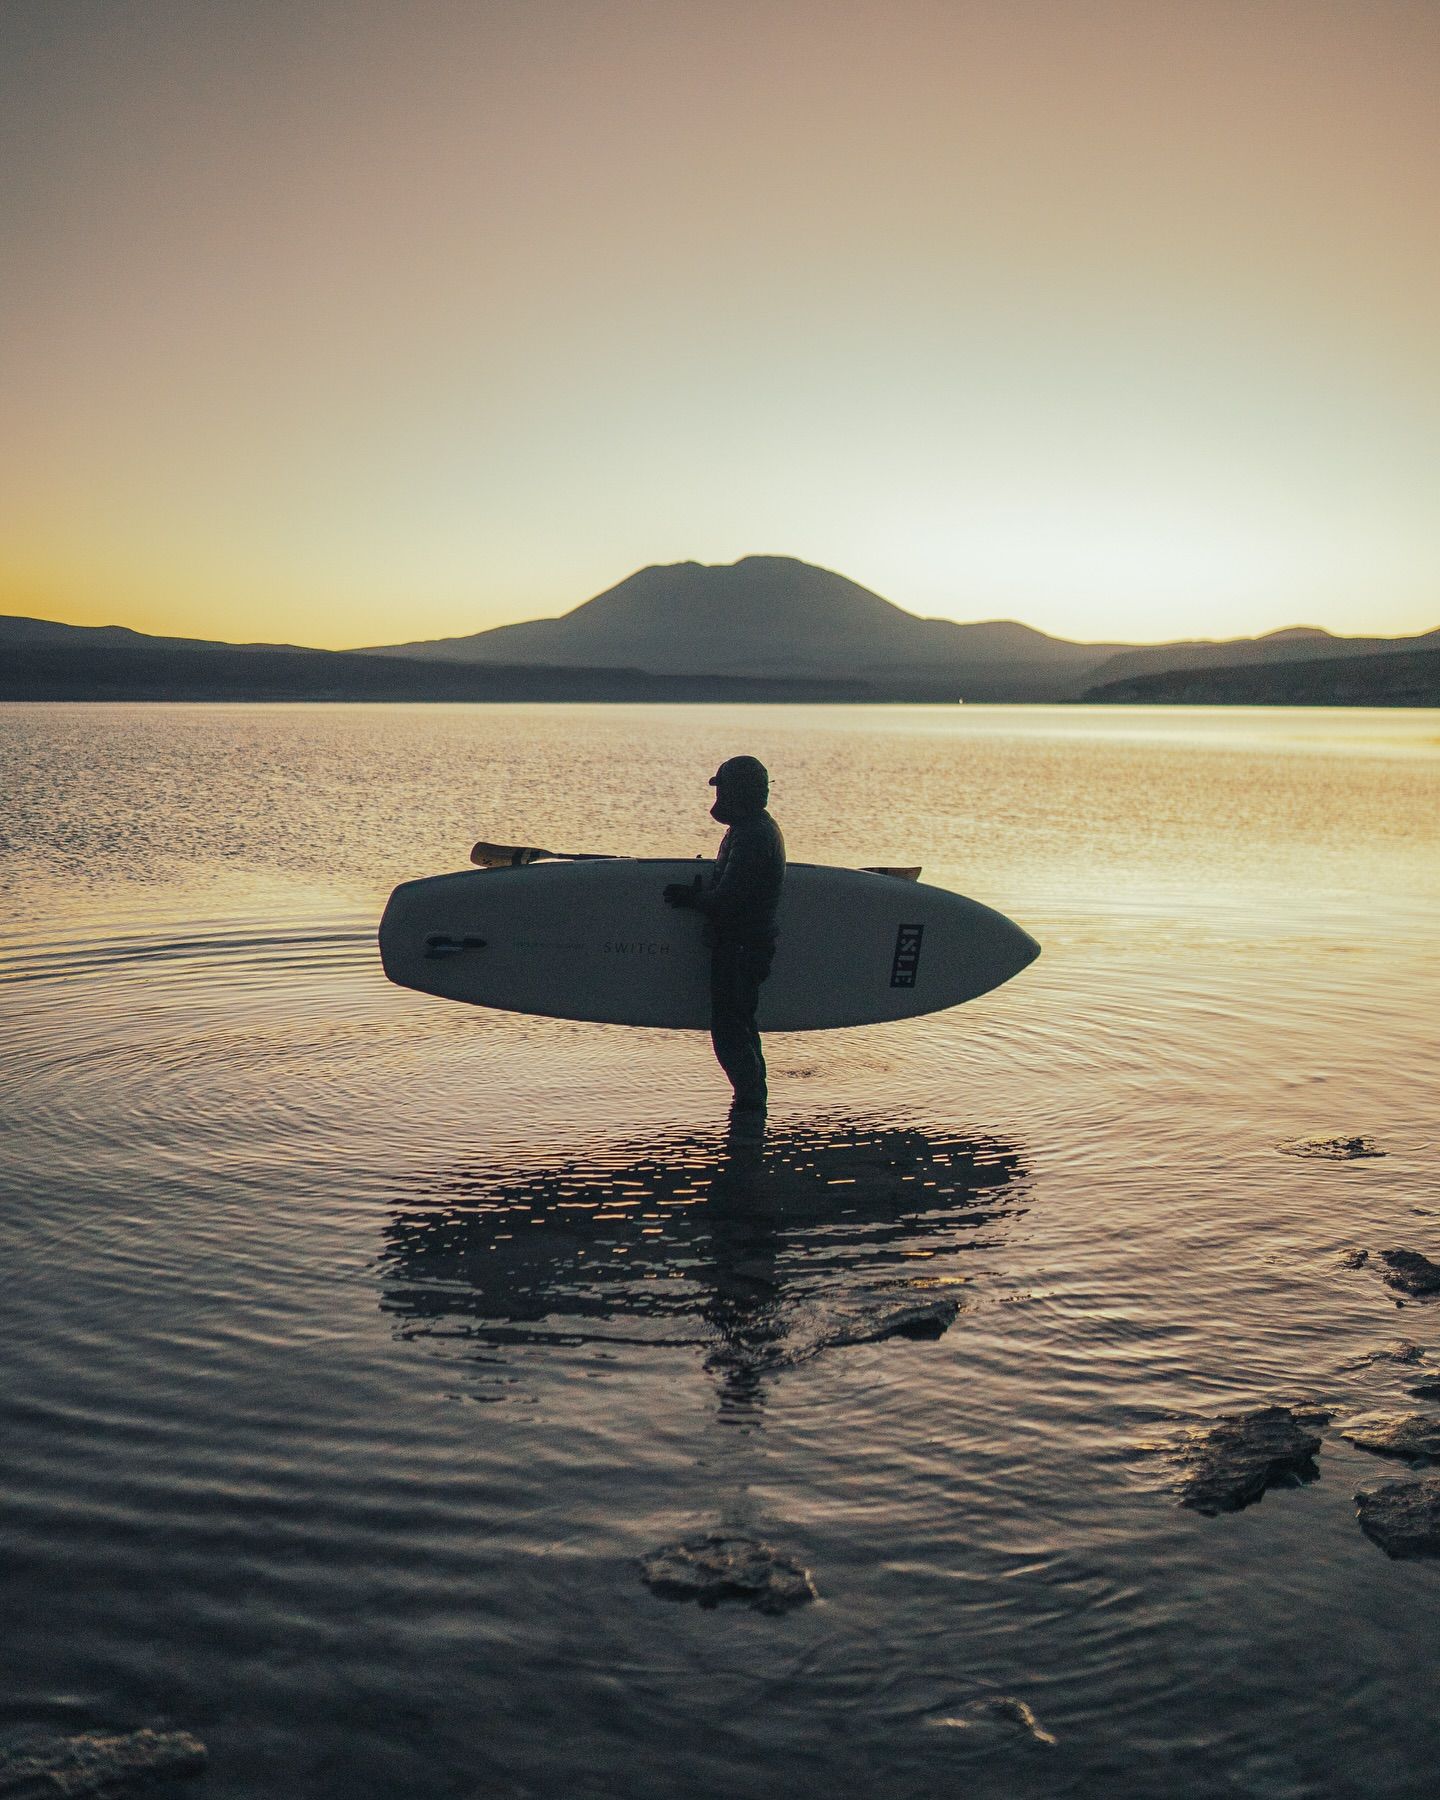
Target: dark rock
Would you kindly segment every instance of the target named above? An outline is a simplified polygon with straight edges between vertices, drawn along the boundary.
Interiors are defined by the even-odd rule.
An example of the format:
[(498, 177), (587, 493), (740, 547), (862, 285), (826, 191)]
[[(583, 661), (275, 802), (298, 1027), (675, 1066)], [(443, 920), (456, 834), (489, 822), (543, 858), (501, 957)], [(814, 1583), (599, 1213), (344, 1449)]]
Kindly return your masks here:
[(1371, 1138), (1360, 1136), (1330, 1138), (1300, 1138), (1279, 1143), (1274, 1147), (1283, 1154), (1298, 1157), (1331, 1160), (1346, 1160), (1381, 1157), (1386, 1155)]
[(71, 1797), (100, 1796), (110, 1800), (138, 1792), (154, 1781), (199, 1775), (208, 1760), (204, 1744), (187, 1733), (143, 1730), (120, 1735), (36, 1733), (0, 1751), (0, 1800), (67, 1800)]
[(1335, 1416), (1334, 1409), (1312, 1396), (1299, 1396), (1276, 1401), (1276, 1405), (1282, 1405), (1289, 1410), (1301, 1426), (1317, 1431), (1329, 1424)]
[(772, 1341), (726, 1341), (716, 1345), (707, 1358), (705, 1367), (711, 1371), (775, 1369), (800, 1366), (834, 1350), (879, 1343), (890, 1339), (937, 1340), (947, 1331), (961, 1310), (960, 1301), (950, 1295), (904, 1289), (899, 1297), (894, 1291), (821, 1295), (795, 1305), (784, 1316), (784, 1332), (777, 1331)]
[(1359, 1447), (1379, 1454), (1410, 1458), (1440, 1457), (1440, 1414), (1377, 1412), (1357, 1416), (1338, 1425), (1339, 1434)]
[(1364, 1267), (1369, 1262), (1369, 1250), (1362, 1248), (1351, 1248), (1341, 1253), (1340, 1260), (1343, 1267), (1352, 1269)]
[(947, 1296), (932, 1296), (924, 1298), (885, 1304), (839, 1327), (828, 1341), (828, 1347), (867, 1344), (897, 1337), (915, 1340), (934, 1340), (943, 1335), (959, 1314), (959, 1301)]
[(1313, 1479), (1317, 1472), (1314, 1460), (1322, 1439), (1305, 1426), (1288, 1406), (1267, 1406), (1221, 1417), (1185, 1432), (1174, 1446), (1174, 1452), (1183, 1469), (1178, 1491), (1181, 1504), (1207, 1514), (1236, 1511), (1259, 1499), (1267, 1488)]
[(1356, 1493), (1357, 1514), (1361, 1528), (1393, 1558), (1400, 1559), (1440, 1555), (1440, 1478), (1432, 1476), (1410, 1481), (1400, 1481)]
[(1052, 1746), (1057, 1742), (1055, 1735), (1041, 1726), (1028, 1703), (1010, 1696), (989, 1696), (955, 1715), (930, 1719), (927, 1723), (933, 1727), (972, 1731), (998, 1726), (1014, 1728), (1026, 1734), (1037, 1744)]
[(1012, 1697), (1001, 1696), (989, 1701), (990, 1713), (998, 1720), (1020, 1727), (1039, 1743), (1053, 1745), (1057, 1741), (1054, 1735), (1040, 1726), (1032, 1709), (1025, 1702)]
[(1384, 1361), (1407, 1365), (1417, 1364), (1424, 1359), (1426, 1352), (1421, 1346), (1406, 1340), (1393, 1340), (1387, 1344), (1365, 1353), (1340, 1366), (1347, 1368), (1357, 1368)]
[(1440, 1400), (1440, 1379), (1431, 1378), (1410, 1384), (1408, 1388), (1409, 1394), (1417, 1398), (1433, 1400)]
[(1388, 1285), (1411, 1296), (1418, 1297), (1440, 1293), (1440, 1266), (1422, 1254), (1411, 1250), (1397, 1248), (1379, 1251), (1378, 1255), (1389, 1271), (1383, 1278)]
[(811, 1575), (800, 1563), (759, 1540), (722, 1532), (709, 1532), (700, 1537), (653, 1552), (640, 1560), (644, 1583), (659, 1596), (681, 1600), (694, 1600), (707, 1609), (727, 1600), (739, 1600), (766, 1614), (779, 1614), (818, 1598)]

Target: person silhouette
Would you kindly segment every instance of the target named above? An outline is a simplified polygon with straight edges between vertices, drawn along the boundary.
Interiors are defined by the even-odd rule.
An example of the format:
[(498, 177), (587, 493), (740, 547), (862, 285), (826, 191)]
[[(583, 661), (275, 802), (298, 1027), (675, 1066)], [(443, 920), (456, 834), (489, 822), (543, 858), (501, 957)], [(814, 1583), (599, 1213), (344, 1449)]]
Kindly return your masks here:
[(768, 811), (769, 775), (763, 763), (744, 754), (724, 761), (708, 784), (717, 791), (710, 815), (727, 827), (709, 884), (671, 883), (662, 890), (668, 905), (700, 912), (705, 918), (705, 939), (711, 950), (711, 1036), (714, 1052), (734, 1091), (732, 1113), (764, 1114), (767, 1104), (767, 1073), (756, 1018), (760, 987), (769, 975), (777, 942), (776, 915), (785, 873), (785, 848), (782, 833)]

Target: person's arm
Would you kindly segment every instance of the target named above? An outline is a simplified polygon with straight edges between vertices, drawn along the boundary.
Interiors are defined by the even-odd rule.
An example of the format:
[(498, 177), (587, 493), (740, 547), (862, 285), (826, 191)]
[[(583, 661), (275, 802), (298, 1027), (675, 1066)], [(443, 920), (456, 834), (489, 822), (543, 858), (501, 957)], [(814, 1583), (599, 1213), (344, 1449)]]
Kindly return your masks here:
[(670, 884), (663, 895), (669, 905), (698, 911), (711, 920), (725, 924), (748, 916), (768, 902), (774, 881), (774, 857), (764, 830), (732, 830), (717, 880), (707, 888), (699, 884)]
[(704, 875), (697, 873), (690, 882), (671, 883), (665, 886), (662, 896), (666, 904), (677, 909), (699, 911), (708, 915), (709, 909), (707, 904), (727, 870), (735, 839), (734, 828), (727, 830), (716, 858), (708, 873), (708, 884)]
[(766, 896), (770, 874), (770, 859), (763, 833), (759, 830), (733, 831), (724, 864), (713, 886), (697, 891), (692, 905), (708, 918), (722, 923), (750, 912)]

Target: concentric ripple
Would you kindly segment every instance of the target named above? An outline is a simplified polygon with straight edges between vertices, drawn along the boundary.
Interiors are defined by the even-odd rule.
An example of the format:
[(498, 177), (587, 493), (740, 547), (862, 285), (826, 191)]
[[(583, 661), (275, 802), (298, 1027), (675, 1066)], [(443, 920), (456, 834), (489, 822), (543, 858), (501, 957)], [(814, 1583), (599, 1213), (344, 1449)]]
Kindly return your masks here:
[[(1218, 1521), (1175, 1510), (1145, 1446), (1182, 1421), (1301, 1394), (1346, 1414), (1415, 1404), (1404, 1385), (1440, 1362), (1440, 1304), (1397, 1297), (1374, 1271), (1381, 1248), (1440, 1253), (1433, 1019), (1436, 759), (1349, 731), (1331, 756), (1316, 718), (1291, 726), (1099, 725), (1094, 715), (580, 710), (14, 709), (0, 720), (8, 922), (0, 930), (0, 1256), (3, 1260), (0, 1727), (184, 1725), (211, 1745), (211, 1799), (393, 1800), (447, 1794), (767, 1800), (788, 1788), (861, 1795), (1371, 1796), (1429, 1800), (1440, 1725), (1414, 1697), (1437, 1679), (1434, 1567), (1392, 1564), (1356, 1528), (1351, 1495), (1377, 1472), (1364, 1450), (1327, 1436), (1315, 1482)], [(372, 935), (389, 884), (457, 859), (480, 828), (583, 847), (687, 845), (695, 799), (674, 771), (753, 744), (787, 784), (791, 844), (820, 860), (912, 861), (1017, 915), (1045, 944), (1025, 976), (969, 1007), (897, 1026), (769, 1040), (772, 1104), (764, 1135), (727, 1130), (724, 1087), (703, 1038), (475, 1012), (388, 987)], [(638, 1579), (643, 1555), (712, 1528), (765, 1539), (812, 1571), (820, 1601), (782, 1619), (665, 1604)]]

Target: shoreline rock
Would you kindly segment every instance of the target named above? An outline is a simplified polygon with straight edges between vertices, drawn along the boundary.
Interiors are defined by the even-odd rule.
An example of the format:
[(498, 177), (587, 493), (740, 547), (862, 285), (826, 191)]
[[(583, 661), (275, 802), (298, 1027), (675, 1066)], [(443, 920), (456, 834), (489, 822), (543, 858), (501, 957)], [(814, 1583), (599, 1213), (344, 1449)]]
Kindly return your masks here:
[(112, 1800), (150, 1788), (152, 1783), (196, 1776), (204, 1771), (209, 1753), (201, 1741), (185, 1732), (160, 1732), (149, 1729), (120, 1734), (91, 1733), (66, 1735), (44, 1732), (28, 1733), (0, 1750), (0, 1800), (77, 1800), (90, 1795)]
[(1440, 1414), (1384, 1412), (1379, 1411), (1355, 1416), (1336, 1427), (1340, 1436), (1361, 1448), (1377, 1454), (1408, 1458), (1440, 1458)]
[(1295, 1157), (1338, 1161), (1368, 1158), (1383, 1158), (1387, 1153), (1378, 1147), (1374, 1140), (1366, 1136), (1358, 1136), (1323, 1138), (1301, 1138), (1280, 1142), (1274, 1146), (1279, 1153)]
[(733, 1533), (713, 1531), (651, 1553), (639, 1560), (643, 1579), (649, 1590), (666, 1599), (693, 1600), (707, 1610), (729, 1600), (740, 1601), (763, 1613), (775, 1616), (819, 1598), (810, 1573), (802, 1564), (760, 1540)]
[(1362, 1530), (1395, 1560), (1440, 1556), (1440, 1478), (1432, 1476), (1415, 1480), (1399, 1481), (1356, 1493), (1357, 1515)]
[(1356, 1369), (1382, 1362), (1389, 1362), (1405, 1365), (1414, 1365), (1423, 1361), (1427, 1353), (1421, 1346), (1409, 1340), (1398, 1339), (1344, 1362), (1339, 1366), (1344, 1369)]
[(1402, 1248), (1392, 1248), (1378, 1252), (1379, 1259), (1386, 1265), (1389, 1271), (1383, 1278), (1387, 1285), (1412, 1297), (1423, 1297), (1440, 1293), (1440, 1266), (1419, 1252)]
[(1182, 1471), (1178, 1489), (1179, 1503), (1208, 1515), (1237, 1511), (1259, 1500), (1270, 1487), (1298, 1485), (1318, 1475), (1315, 1459), (1322, 1440), (1290, 1407), (1272, 1405), (1220, 1416), (1203, 1425), (1188, 1429), (1172, 1447)]
[(898, 1337), (914, 1341), (936, 1341), (945, 1333), (958, 1316), (961, 1307), (957, 1298), (941, 1295), (900, 1301), (889, 1307), (879, 1308), (870, 1317), (862, 1316), (839, 1327), (826, 1343), (828, 1348), (850, 1347), (880, 1342)]
[(1054, 1746), (1057, 1742), (1056, 1736), (1041, 1725), (1030, 1706), (1022, 1700), (1011, 1696), (990, 1696), (971, 1705), (962, 1713), (929, 1719), (925, 1723), (932, 1728), (945, 1728), (957, 1730), (973, 1730), (1007, 1726), (1025, 1734), (1037, 1745)]

